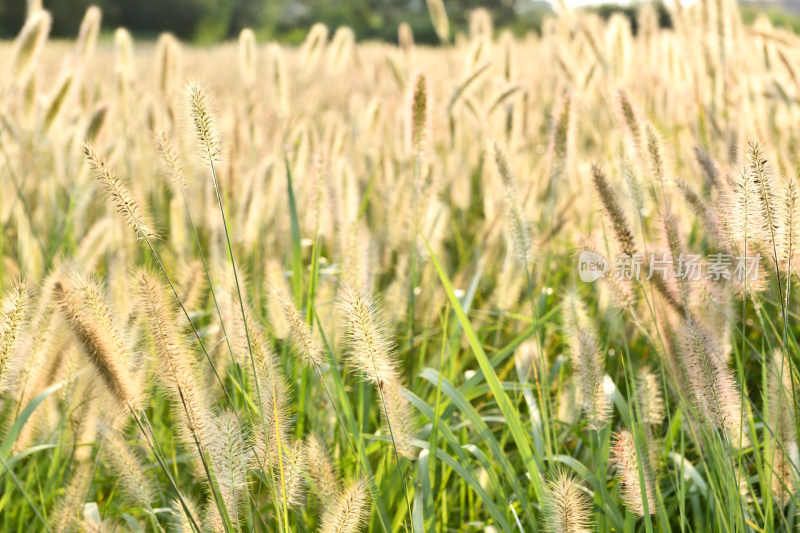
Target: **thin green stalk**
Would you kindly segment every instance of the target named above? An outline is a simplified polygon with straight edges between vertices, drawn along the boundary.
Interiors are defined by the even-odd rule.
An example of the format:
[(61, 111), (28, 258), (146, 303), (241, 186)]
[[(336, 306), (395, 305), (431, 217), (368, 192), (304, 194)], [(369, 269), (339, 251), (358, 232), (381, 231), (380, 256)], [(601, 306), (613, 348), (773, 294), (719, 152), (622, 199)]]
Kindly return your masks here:
[[(348, 403), (342, 379), (337, 369), (336, 362), (331, 348), (321, 324), (318, 320), (317, 325), (328, 356), (333, 378), (340, 397), (341, 403), (350, 427), (349, 432), (345, 426), (338, 409), (335, 409), (339, 422), (343, 429), (348, 442), (369, 482), (370, 489), (378, 511), (378, 515), (385, 533), (389, 533), (391, 529), (389, 518), (379, 492), (375, 478), (362, 444), (361, 433), (358, 429), (352, 406)], [(358, 451), (350, 438), (350, 433), (358, 436), (359, 442)], [(323, 378), (322, 383), (331, 402), (335, 405)]]
[[(136, 413), (130, 404), (126, 403), (126, 407), (135, 421), (140, 431), (144, 437), (154, 455), (176, 494), (185, 512), (194, 528), (199, 532), (201, 531), (195, 519), (183, 498), (182, 494), (163, 460), (155, 439), (151, 442), (150, 437)], [(211, 490), (219, 508), (219, 502), (212, 483)], [(226, 531), (228, 531), (225, 521), (223, 521)]]
[(37, 518), (42, 524), (47, 532), (52, 533), (47, 523), (36, 506), (30, 498), (19, 479), (17, 477), (8, 467), (6, 461), (2, 458), (2, 454), (0, 454), (0, 463), (5, 471), (8, 472), (9, 476), (34, 512)]
[[(212, 173), (213, 182), (225, 233), (227, 247), (231, 263), (244, 326), (250, 360), (254, 377), (258, 375), (256, 368), (246, 314), (233, 252), (221, 194), (213, 159), (209, 154), (208, 158)], [(283, 453), (280, 449), (278, 455), (283, 491), (283, 524), (279, 530), (290, 531), (288, 520), (288, 506), (283, 468)], [(256, 391), (263, 432), (266, 440), (269, 440), (262, 407), (262, 399), (258, 379), (253, 379)], [(280, 431), (278, 427), (278, 420), (276, 416), (276, 428), (279, 446), (280, 444)], [(273, 376), (273, 403), (275, 400), (275, 389)]]

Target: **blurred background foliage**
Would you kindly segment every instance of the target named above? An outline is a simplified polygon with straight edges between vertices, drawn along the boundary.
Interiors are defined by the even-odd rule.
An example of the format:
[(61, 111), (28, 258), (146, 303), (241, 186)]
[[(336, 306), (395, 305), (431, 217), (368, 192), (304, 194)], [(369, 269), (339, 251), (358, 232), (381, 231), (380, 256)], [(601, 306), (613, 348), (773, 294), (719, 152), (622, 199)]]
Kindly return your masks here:
[[(302, 41), (311, 25), (316, 22), (324, 22), (331, 30), (344, 25), (352, 27), (358, 40), (396, 41), (398, 24), (406, 21), (412, 28), (416, 43), (435, 44), (438, 40), (428, 15), (425, 0), (44, 0), (43, 4), (53, 15), (52, 37), (75, 37), (86, 9), (93, 4), (103, 9), (103, 29), (109, 32), (122, 25), (140, 39), (154, 38), (162, 32), (171, 32), (181, 40), (202, 44), (208, 44), (235, 37), (245, 27), (253, 28), (259, 38), (294, 43)], [(497, 29), (508, 29), (519, 35), (540, 30), (542, 19), (553, 11), (547, 0), (453, 0), (445, 2), (450, 22), (456, 31), (467, 31), (469, 12), (480, 6), (490, 11)], [(740, 6), (744, 20), (749, 23), (760, 12), (765, 12), (775, 26), (791, 28), (800, 33), (800, 18), (783, 5), (748, 4)], [(0, 38), (11, 38), (17, 34), (25, 18), (26, 0), (0, 0)], [(610, 3), (588, 7), (606, 18), (616, 12), (626, 13), (636, 31), (636, 4), (620, 5)], [(664, 27), (671, 25), (667, 11), (659, 3), (660, 23)]]

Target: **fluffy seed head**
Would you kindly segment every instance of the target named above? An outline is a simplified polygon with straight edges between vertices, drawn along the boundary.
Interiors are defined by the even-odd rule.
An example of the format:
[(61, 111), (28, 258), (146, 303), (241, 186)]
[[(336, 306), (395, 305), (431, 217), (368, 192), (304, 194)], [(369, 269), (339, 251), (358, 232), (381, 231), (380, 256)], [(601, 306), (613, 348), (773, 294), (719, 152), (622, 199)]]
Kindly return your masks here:
[(342, 263), (342, 279), (350, 286), (358, 288), (365, 288), (369, 286), (370, 278), (370, 235), (369, 230), (363, 221), (353, 220), (341, 226), (339, 233), (343, 258)]
[(331, 194), (326, 161), (320, 156), (315, 156), (313, 160), (310, 171), (307, 177), (306, 208), (305, 226), (310, 236), (330, 236), (332, 232), (331, 223), (331, 213), (332, 209)]
[(768, 369), (768, 384), (769, 388), (768, 405), (769, 416), (774, 425), (773, 430), (777, 438), (783, 441), (788, 440), (797, 440), (794, 423), (796, 410), (792, 395), (793, 379), (792, 368), (787, 356), (779, 350), (775, 350)]
[(26, 0), (26, 20), (42, 10), (43, 8), (42, 4), (42, 0)]
[[(283, 375), (276, 372), (270, 379), (260, 379), (259, 384), (261, 396), (261, 403), (264, 420), (263, 425), (259, 422), (254, 430), (255, 438), (254, 450), (257, 455), (257, 464), (266, 469), (271, 468), (275, 471), (279, 470), (280, 465), (279, 460), (281, 456), (291, 444), (292, 424), (291, 414), (292, 397), (290, 389)], [(266, 427), (266, 435), (263, 431)]]
[(279, 301), (286, 321), (289, 325), (290, 331), (290, 339), (292, 347), (296, 354), (307, 364), (316, 369), (320, 369), (323, 364), (323, 351), (318, 340), (313, 334), (309, 325), (300, 314), (291, 299), (290, 294), (286, 293), (280, 288), (276, 288), (273, 293), (275, 298)]
[(121, 405), (136, 409), (139, 399), (138, 383), (132, 374), (128, 366), (130, 359), (129, 352), (122, 341), (109, 308), (92, 284), (84, 280), (78, 280), (77, 284), (59, 280), (54, 285), (54, 296), (62, 315), (108, 389)]
[(46, 11), (38, 11), (30, 17), (27, 20), (15, 42), (12, 67), (12, 71), (15, 76), (22, 78), (26, 78), (34, 67), (37, 58), (49, 33), (52, 21), (51, 15)]
[(179, 44), (176, 38), (170, 33), (162, 33), (157, 40), (156, 53), (158, 60), (158, 66), (159, 86), (163, 95), (169, 99), (171, 95), (175, 81), (178, 75), (180, 54)]
[(324, 513), (321, 522), (320, 533), (358, 533), (366, 523), (369, 516), (369, 498), (365, 480), (356, 480), (347, 486), (338, 498)]
[(800, 187), (795, 179), (789, 178), (783, 183), (782, 200), (782, 211), (781, 213), (782, 221), (779, 234), (779, 247), (782, 255), (781, 259), (784, 261), (790, 261), (794, 262), (794, 257), (800, 249)]
[(290, 508), (298, 508), (303, 504), (305, 493), (304, 491), (307, 468), (307, 449), (302, 441), (296, 441), (293, 445), (285, 450), (283, 458), (283, 481), (282, 485), (287, 503)]
[(605, 377), (605, 366), (598, 339), (588, 315), (584, 304), (576, 294), (571, 291), (565, 299), (565, 314), (564, 323), (572, 350), (572, 364), (578, 381), (578, 391), (582, 405), (582, 410), (588, 421), (590, 427), (594, 429), (602, 427), (609, 421), (612, 414), (609, 398), (605, 392), (603, 384)]
[(618, 93), (619, 108), (623, 123), (627, 130), (634, 140), (637, 147), (639, 146), (641, 134), (641, 128), (636, 111), (626, 92), (621, 89)]
[(708, 335), (698, 324), (689, 323), (682, 328), (680, 340), (680, 350), (683, 361), (683, 366), (700, 416), (709, 424), (725, 432), (732, 445), (739, 447), (744, 446), (747, 440), (742, 417), (741, 395), (732, 372)]
[[(194, 260), (182, 265), (179, 269), (181, 273), (177, 284), (180, 290), (180, 299), (186, 309), (190, 311), (200, 308), (203, 304), (203, 299), (208, 288), (206, 282), (207, 280), (204, 267), (201, 260)], [(185, 322), (186, 318), (182, 311), (175, 311), (181, 322)]]
[(76, 43), (76, 56), (80, 58), (84, 63), (91, 59), (100, 29), (102, 14), (101, 10), (96, 6), (90, 6), (87, 10), (81, 23)]
[(721, 244), (725, 244), (723, 232), (718, 218), (716, 212), (712, 210), (708, 202), (695, 191), (690, 184), (682, 180), (678, 179), (675, 181), (678, 191), (687, 205), (703, 223), (711, 237)]
[(409, 402), (402, 393), (403, 388), (399, 381), (385, 382), (382, 386), (384, 412), (388, 417), (386, 432), (391, 437), (399, 455), (409, 459), (417, 458), (417, 448), (411, 443), (416, 435), (414, 424), (414, 419)]
[(85, 133), (85, 138), (86, 142), (94, 142), (102, 130), (105, 123), (108, 112), (108, 104), (104, 102), (100, 102), (94, 107), (91, 117)]
[(634, 170), (631, 160), (625, 159), (622, 165), (623, 176), (628, 190), (628, 194), (631, 199), (637, 215), (638, 216), (644, 212), (645, 200), (641, 184)]
[(114, 37), (116, 56), (116, 68), (122, 75), (125, 80), (130, 80), (134, 74), (133, 40), (129, 32), (124, 28), (117, 28), (114, 33)]
[[(255, 375), (251, 376), (254, 392), (257, 384), (263, 421), (259, 419), (254, 427), (255, 449), (257, 466), (265, 469), (278, 467), (281, 454), (291, 447), (291, 411), (292, 399), (291, 392), (276, 355), (266, 340), (261, 326), (254, 318), (252, 310), (246, 303), (244, 309), (244, 319), (250, 340), (246, 339), (244, 324), (240, 324), (241, 345), (244, 351), (250, 348), (255, 366)], [(250, 368), (249, 362), (246, 366)]]
[(767, 405), (771, 429), (770, 433), (774, 436), (767, 448), (771, 455), (772, 471), (772, 479), (771, 488), (774, 499), (783, 507), (791, 501), (796, 485), (795, 481), (797, 474), (796, 470), (800, 464), (800, 448), (798, 448), (798, 436), (795, 430), (796, 407), (792, 395), (793, 380), (792, 369), (787, 356), (776, 349), (768, 369), (768, 400)]
[(660, 136), (656, 130), (651, 124), (647, 124), (646, 129), (647, 148), (649, 156), (652, 175), (658, 183), (663, 184), (665, 177), (665, 167), (661, 145), (661, 141)]
[(646, 423), (656, 427), (660, 426), (663, 422), (665, 416), (663, 396), (658, 376), (650, 370), (646, 368), (642, 368), (639, 372), (637, 382), (637, 397), (643, 419)]
[(267, 339), (263, 328), (248, 304), (245, 303), (241, 306), (245, 309), (243, 314), (239, 312), (238, 305), (232, 304), (236, 309), (236, 322), (239, 345), (242, 354), (246, 354), (246, 367), (249, 371), (253, 371), (248, 354), (252, 354), (255, 365), (255, 376), (251, 376), (252, 379), (271, 380), (272, 376), (280, 373), (279, 362), (275, 353)]
[(611, 449), (612, 461), (617, 470), (617, 478), (621, 484), (620, 495), (626, 507), (632, 512), (642, 517), (645, 512), (643, 494), (640, 478), (640, 467), (645, 481), (644, 493), (647, 503), (647, 510), (651, 515), (656, 513), (656, 505), (654, 491), (654, 482), (646, 460), (640, 463), (633, 435), (627, 430), (622, 430), (617, 434), (613, 445)]
[(172, 142), (164, 131), (161, 131), (156, 134), (156, 141), (164, 163), (167, 168), (168, 175), (170, 179), (170, 185), (178, 191), (186, 187), (186, 177), (183, 168), (182, 162)]
[[(22, 341), (28, 354), (25, 365), (19, 365), (19, 372), (16, 376), (17, 383), (14, 393), (20, 405), (27, 405), (33, 397), (43, 390), (49, 381), (44, 368), (49, 364), (49, 355), (59, 347), (58, 343), (53, 340), (60, 326), (53, 318), (55, 307), (53, 303), (53, 286), (57, 278), (58, 273), (52, 273), (46, 277), (39, 290), (39, 294), (35, 309), (32, 314), (25, 340)], [(26, 448), (29, 443), (26, 439), (32, 435), (34, 424), (29, 422), (22, 429), (15, 444), (15, 450), (20, 451)], [(3, 375), (9, 375), (8, 371), (4, 369), (0, 374), (0, 396), (3, 389)], [(5, 333), (0, 332), (0, 345), (4, 344)]]
[(772, 477), (771, 490), (774, 499), (782, 509), (792, 501), (796, 492), (796, 481), (798, 465), (800, 465), (800, 452), (797, 441), (786, 441), (783, 445), (783, 449), (777, 449), (772, 460)]
[(339, 291), (337, 302), (346, 341), (349, 347), (349, 363), (360, 372), (365, 379), (378, 387), (382, 400), (382, 406), (390, 434), (399, 453), (406, 457), (415, 457), (415, 451), (411, 442), (414, 436), (413, 421), (409, 404), (402, 393), (402, 387), (398, 369), (399, 365), (394, 344), (390, 339), (388, 328), (375, 303), (371, 296), (359, 290), (343, 285)]
[(430, 141), (431, 131), (431, 104), (427, 77), (422, 71), (418, 71), (412, 75), (409, 88), (410, 116), (409, 124), (410, 128), (410, 145), (413, 151), (417, 153), (422, 152)]
[(43, 129), (45, 132), (49, 131), (52, 125), (59, 115), (72, 86), (73, 78), (73, 73), (70, 70), (61, 77), (56, 86), (52, 97), (49, 101), (45, 110), (43, 122)]
[(324, 443), (318, 436), (311, 434), (306, 440), (308, 467), (309, 486), (313, 492), (317, 495), (323, 508), (327, 508), (335, 502), (341, 491), (341, 486), (339, 477), (334, 465), (332, 463)]
[(770, 250), (779, 244), (776, 239), (778, 234), (780, 218), (778, 214), (779, 207), (774, 189), (774, 178), (763, 150), (757, 142), (750, 141), (747, 148), (747, 164), (753, 185), (756, 206), (759, 217), (758, 222), (760, 234), (757, 234), (761, 239), (765, 247)]
[(177, 498), (173, 500), (171, 506), (172, 518), (171, 522), (172, 530), (178, 533), (194, 533), (196, 530), (193, 524), (196, 524), (200, 515), (197, 505), (189, 498), (185, 495), (181, 495), (181, 500)]
[(403, 21), (398, 27), (398, 43), (401, 49), (407, 54), (413, 49), (414, 45), (414, 39), (413, 32), (409, 24)]
[(335, 32), (330, 44), (327, 56), (328, 68), (335, 72), (340, 72), (347, 66), (348, 62), (352, 56), (353, 50), (355, 46), (355, 35), (352, 29), (346, 26), (340, 26)]
[(142, 466), (140, 458), (136, 454), (126, 443), (120, 434), (109, 428), (105, 428), (102, 432), (104, 457), (107, 464), (119, 478), (120, 483), (131, 502), (146, 508), (149, 506), (155, 492), (149, 477)]
[(442, 0), (426, 0), (429, 14), (438, 37), (444, 43), (448, 42), (450, 30), (449, 22), (446, 10)]
[(593, 164), (592, 169), (593, 181), (608, 219), (612, 225), (614, 233), (623, 253), (630, 256), (634, 256), (636, 248), (634, 242), (634, 237), (617, 195), (602, 169), (599, 165)]
[(290, 327), (283, 311), (281, 300), (277, 297), (277, 293), (290, 294), (291, 290), (288, 285), (284, 277), (283, 269), (278, 261), (272, 260), (267, 260), (265, 267), (265, 288), (267, 315), (276, 336), (280, 339), (284, 339), (290, 334)]
[[(679, 223), (679, 218), (666, 207), (662, 216), (662, 220), (664, 239), (670, 252), (673, 265), (673, 272), (677, 275), (681, 267), (680, 258), (685, 256), (685, 250), (684, 241), (680, 231)], [(688, 297), (689, 289), (689, 285), (684, 279), (680, 278), (678, 280), (683, 295)], [(659, 276), (662, 282), (664, 282), (663, 276)]]
[(17, 349), (18, 342), (24, 331), (29, 301), (28, 288), (20, 282), (13, 284), (0, 305), (0, 397), (4, 394), (9, 384), (10, 375), (16, 365)]
[(255, 81), (256, 73), (256, 44), (255, 35), (250, 28), (245, 28), (240, 32), (239, 39), (239, 54), (240, 68), (245, 85), (248, 87), (252, 86)]
[(71, 472), (63, 495), (55, 506), (50, 518), (50, 528), (56, 533), (64, 533), (79, 530), (78, 526), (83, 513), (84, 502), (91, 482), (94, 464), (86, 462), (76, 462)]
[(566, 95), (563, 100), (553, 128), (551, 143), (552, 158), (550, 176), (550, 186), (554, 191), (558, 182), (562, 177), (567, 164), (569, 141), (573, 122), (571, 111), (572, 100), (570, 95)]
[(705, 179), (706, 185), (709, 189), (717, 189), (720, 185), (720, 171), (718, 166), (709, 154), (699, 146), (695, 146), (694, 150), (697, 161), (703, 171), (703, 175)]
[(22, 88), (22, 106), (21, 108), (22, 114), (26, 119), (30, 119), (32, 116), (36, 106), (38, 96), (39, 82), (39, 76), (35, 72), (25, 80), (24, 85)]
[(577, 333), (577, 338), (573, 350), (573, 362), (581, 388), (583, 404), (582, 408), (587, 418), (590, 427), (596, 429), (602, 427), (611, 419), (611, 406), (603, 384), (605, 376), (603, 360), (596, 334), (588, 328), (581, 328)]
[(210, 424), (210, 410), (199, 378), (194, 359), (177, 328), (174, 320), (175, 312), (166, 303), (163, 288), (151, 273), (143, 271), (137, 277), (139, 307), (154, 344), (160, 370), (157, 376), (167, 390), (171, 399), (173, 410), (182, 427), (179, 432), (185, 449), (193, 456), (199, 456), (198, 444), (201, 449), (206, 448)]
[(360, 372), (365, 379), (377, 386), (387, 382), (396, 382), (398, 378), (398, 364), (396, 359), (394, 343), (390, 339), (387, 326), (380, 313), (374, 300), (370, 294), (343, 285), (338, 292), (337, 305), (341, 317), (345, 338), (349, 347), (349, 363)]
[(477, 8), (472, 11), (469, 16), (469, 35), (472, 40), (484, 38), (492, 39), (493, 37), (494, 31), (491, 13), (486, 8)]
[(275, 101), (279, 116), (283, 117), (287, 115), (289, 111), (288, 90), (288, 82), (281, 47), (276, 44), (271, 44), (268, 49), (270, 77)]
[(506, 156), (502, 149), (495, 143), (492, 147), (497, 168), (505, 187), (506, 209), (506, 215), (510, 225), (517, 259), (521, 264), (527, 264), (529, 258), (531, 247), (530, 229), (528, 221), (519, 203), (516, 185), (516, 181), (508, 163)]
[[(213, 418), (213, 424), (211, 432), (212, 437), (209, 441), (207, 452), (211, 468), (222, 502), (232, 522), (236, 523), (239, 512), (247, 503), (248, 486), (247, 475), (247, 467), (251, 458), (244, 432), (238, 421), (237, 417), (231, 411), (223, 411)], [(218, 514), (213, 514), (211, 520), (213, 524), (216, 519), (221, 520)]]
[(151, 242), (157, 239), (158, 235), (147, 218), (142, 213), (142, 208), (122, 181), (102, 157), (95, 152), (91, 145), (84, 144), (83, 149), (90, 167), (94, 172), (101, 185), (124, 220), (134, 231), (139, 239), (143, 239)]
[(308, 34), (301, 48), (301, 63), (306, 73), (313, 71), (317, 64), (327, 43), (328, 35), (328, 29), (326, 25), (321, 23), (315, 23), (310, 29)]
[(206, 90), (197, 82), (190, 81), (187, 86), (187, 94), (189, 102), (190, 112), (194, 125), (199, 149), (210, 165), (219, 160), (221, 154), (219, 134), (213, 115), (213, 111), (209, 97)]
[(592, 500), (577, 478), (565, 472), (561, 471), (546, 483), (542, 502), (545, 525), (545, 530), (549, 533), (588, 533), (592, 531), (591, 510)]

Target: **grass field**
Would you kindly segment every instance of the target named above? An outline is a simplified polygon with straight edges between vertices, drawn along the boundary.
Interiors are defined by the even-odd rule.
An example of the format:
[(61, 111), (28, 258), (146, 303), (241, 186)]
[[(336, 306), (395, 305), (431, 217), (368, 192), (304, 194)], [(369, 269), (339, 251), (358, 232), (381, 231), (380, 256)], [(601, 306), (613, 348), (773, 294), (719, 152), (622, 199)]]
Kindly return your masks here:
[(155, 43), (135, 43), (124, 29), (98, 40), (101, 12), (90, 8), (75, 42), (47, 41), (50, 14), (34, 9), (16, 41), (0, 43), (5, 75), (0, 82), (0, 531), (440, 532), (787, 531), (798, 529), (798, 251), (800, 247), (800, 38), (760, 20), (744, 26), (732, 0), (703, 1), (671, 12), (672, 30), (659, 29), (653, 8), (641, 6), (635, 36), (621, 14), (607, 20), (564, 8), (536, 34), (520, 39), (495, 31), (484, 11), (474, 13), (469, 34), (451, 36), (442, 4), (429, 1), (432, 18), (445, 47), (415, 47), (408, 27), (399, 28), (399, 46), (355, 42), (352, 31), (315, 26), (299, 49), (261, 42), (246, 30), (236, 43), (196, 49), (165, 35)]

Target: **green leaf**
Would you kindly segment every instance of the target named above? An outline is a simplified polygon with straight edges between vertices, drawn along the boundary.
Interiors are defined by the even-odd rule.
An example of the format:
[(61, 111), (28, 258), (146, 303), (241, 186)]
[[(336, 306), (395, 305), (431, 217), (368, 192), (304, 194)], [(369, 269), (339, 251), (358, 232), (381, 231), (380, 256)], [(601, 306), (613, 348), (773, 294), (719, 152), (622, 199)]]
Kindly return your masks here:
[(287, 179), (287, 185), (291, 223), (292, 253), (292, 268), (293, 274), (292, 278), (293, 286), (293, 293), (298, 306), (302, 301), (302, 255), (300, 229), (299, 224), (295, 198), (293, 190), (293, 186), (291, 169), (289, 164), (288, 157), (285, 157), (285, 164)]
[(426, 246), (447, 295), (470, 345), (481, 368), (488, 384), (496, 398), (512, 436), (530, 476), (532, 485), (537, 497), (541, 499), (542, 491), (542, 481), (540, 475), (540, 469), (535, 461), (527, 433), (523, 427), (518, 412), (511, 403), (501, 384), (492, 364), (484, 351), (480, 341), (455, 294), (450, 280), (445, 273), (427, 239), (423, 238)]
[[(534, 457), (528, 435), (523, 426), (517, 410), (513, 405), (505, 392), (495, 371), (484, 350), (482, 345), (463, 310), (459, 301), (455, 295), (450, 280), (443, 270), (435, 254), (427, 240), (423, 236), (427, 248), (448, 297), (481, 369), (504, 417), (530, 477), (531, 482), (538, 499), (541, 500), (542, 492), (542, 481), (539, 467)], [(532, 527), (536, 530), (537, 526), (533, 521)]]
[(22, 429), (38, 406), (48, 397), (63, 386), (62, 381), (47, 388), (31, 400), (28, 404), (14, 421), (9, 431), (0, 445), (0, 457), (5, 461), (7, 460), (14, 443), (18, 437)]

